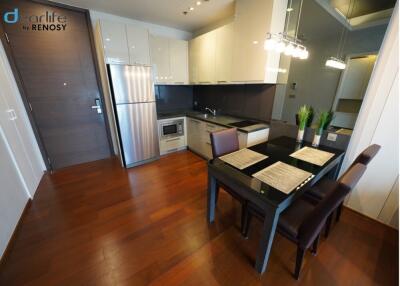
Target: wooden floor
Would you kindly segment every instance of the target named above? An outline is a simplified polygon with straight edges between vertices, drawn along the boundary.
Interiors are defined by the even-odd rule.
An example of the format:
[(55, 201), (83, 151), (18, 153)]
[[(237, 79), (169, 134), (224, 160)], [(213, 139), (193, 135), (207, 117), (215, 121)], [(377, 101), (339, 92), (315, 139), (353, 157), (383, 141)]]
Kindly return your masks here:
[(215, 224), (208, 225), (205, 218), (207, 173), (205, 161), (187, 151), (167, 156), (153, 163), (127, 170), (122, 169), (116, 159), (99, 161), (70, 168), (44, 177), (30, 207), (27, 211), (8, 254), (0, 268), (0, 285), (74, 285), (250, 285), (398, 285), (398, 232), (348, 210), (344, 211), (342, 219), (333, 229), (328, 239), (322, 240), (317, 257), (307, 253), (299, 282), (292, 278), (296, 248), (292, 243), (277, 235), (274, 242), (270, 262), (266, 272), (261, 276), (256, 273), (253, 267), (259, 239), (261, 223), (254, 220), (248, 240), (243, 239), (239, 232), (240, 206), (227, 194), (222, 191), (218, 204)]

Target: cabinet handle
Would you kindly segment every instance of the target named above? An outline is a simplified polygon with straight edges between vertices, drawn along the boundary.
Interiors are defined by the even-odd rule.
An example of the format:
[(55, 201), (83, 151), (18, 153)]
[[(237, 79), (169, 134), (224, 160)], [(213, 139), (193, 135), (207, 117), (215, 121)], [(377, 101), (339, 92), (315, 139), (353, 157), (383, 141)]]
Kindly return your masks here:
[(176, 84), (184, 84), (184, 82), (173, 82)]
[(225, 83), (229, 81), (221, 80), (216, 81), (219, 83)]
[(203, 84), (212, 83), (210, 81), (199, 81), (199, 83)]
[(174, 138), (166, 140), (166, 142), (176, 141), (182, 139), (178, 137), (177, 137), (175, 138)]
[(210, 142), (206, 142), (206, 144), (211, 145), (211, 143)]

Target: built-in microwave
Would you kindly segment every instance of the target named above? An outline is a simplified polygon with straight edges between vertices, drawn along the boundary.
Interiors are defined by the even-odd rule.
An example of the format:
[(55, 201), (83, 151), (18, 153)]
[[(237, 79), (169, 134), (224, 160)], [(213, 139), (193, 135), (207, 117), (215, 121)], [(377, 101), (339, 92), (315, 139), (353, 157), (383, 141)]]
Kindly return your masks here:
[(160, 139), (170, 138), (182, 136), (184, 135), (184, 119), (176, 119), (178, 120), (165, 121), (160, 124)]

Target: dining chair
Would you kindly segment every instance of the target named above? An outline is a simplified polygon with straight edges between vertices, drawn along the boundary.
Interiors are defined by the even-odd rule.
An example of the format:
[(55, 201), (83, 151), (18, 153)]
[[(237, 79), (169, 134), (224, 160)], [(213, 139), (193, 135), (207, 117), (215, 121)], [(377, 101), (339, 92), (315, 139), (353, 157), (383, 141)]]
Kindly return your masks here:
[[(212, 150), (212, 154), (213, 158), (216, 158), (239, 150), (239, 142), (236, 128), (232, 128), (223, 130), (210, 133), (210, 138)], [(244, 219), (244, 215), (246, 212), (247, 201), (235, 194), (235, 192), (231, 191), (230, 188), (224, 185), (218, 184), (216, 195), (216, 202), (217, 204), (219, 193), (219, 187), (221, 187), (241, 203), (242, 210), (241, 221), (241, 228), (243, 228)]]
[[(336, 187), (337, 181), (331, 180), (333, 179), (324, 178), (306, 192), (305, 195), (310, 197), (310, 199), (317, 202), (321, 200)], [(378, 152), (382, 146), (376, 144), (372, 144), (359, 154), (353, 162), (350, 167), (356, 164), (361, 163), (365, 165), (368, 165)], [(336, 211), (336, 222), (340, 221), (340, 218), (343, 206), (343, 201), (338, 207)], [(327, 237), (329, 233), (332, 221), (332, 217), (328, 217), (325, 235)]]
[[(339, 205), (358, 182), (366, 170), (366, 166), (360, 163), (356, 163), (340, 179), (334, 190), (316, 204), (303, 197), (297, 200), (285, 210), (281, 214), (278, 222), (277, 231), (283, 236), (293, 242), (297, 245), (297, 251), (295, 268), (294, 273), (294, 277), (298, 280), (300, 273), (301, 267), (306, 250), (311, 248), (311, 252), (316, 256), (320, 234), (328, 217)], [(261, 210), (249, 205), (248, 208), (246, 227), (244, 235), (247, 237), (251, 219), (253, 215), (262, 219), (264, 216)]]

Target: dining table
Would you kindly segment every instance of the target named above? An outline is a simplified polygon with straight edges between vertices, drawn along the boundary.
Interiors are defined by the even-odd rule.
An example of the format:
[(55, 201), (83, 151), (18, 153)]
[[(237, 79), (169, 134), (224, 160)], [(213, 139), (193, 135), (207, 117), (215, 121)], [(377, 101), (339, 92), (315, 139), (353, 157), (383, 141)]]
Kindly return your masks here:
[[(293, 138), (283, 136), (247, 148), (267, 156), (267, 158), (243, 169), (239, 169), (227, 163), (220, 158), (215, 158), (208, 161), (207, 219), (209, 223), (213, 223), (215, 219), (216, 197), (219, 186), (226, 186), (237, 196), (261, 209), (265, 214), (261, 235), (255, 261), (255, 268), (257, 272), (262, 273), (266, 270), (280, 214), (294, 202), (298, 199), (311, 187), (324, 177), (328, 177), (332, 179), (337, 179), (345, 152), (344, 150), (336, 149), (331, 147), (321, 146), (316, 147), (307, 142), (298, 142)], [(289, 193), (285, 193), (266, 184), (252, 175), (279, 161), (313, 174), (313, 177)], [(291, 157), (290, 155), (304, 147), (309, 147), (335, 154), (328, 161), (321, 166)]]

